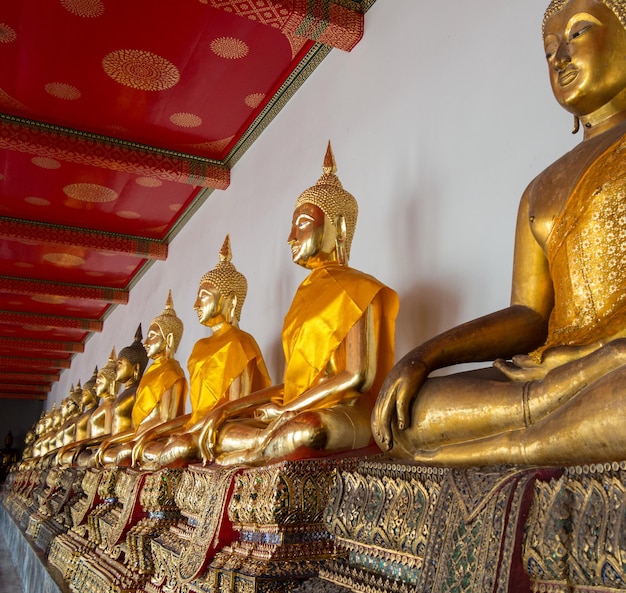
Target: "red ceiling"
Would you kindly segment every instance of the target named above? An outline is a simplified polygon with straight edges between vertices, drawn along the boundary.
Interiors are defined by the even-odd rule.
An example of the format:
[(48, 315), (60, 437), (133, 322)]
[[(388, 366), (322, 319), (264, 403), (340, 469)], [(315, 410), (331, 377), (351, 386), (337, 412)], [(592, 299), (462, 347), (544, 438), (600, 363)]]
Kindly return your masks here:
[(149, 260), (167, 258), (167, 244), (207, 194), (207, 189), (226, 189), (230, 180), (230, 168), (332, 47), (350, 51), (362, 37), (364, 14), (375, 0), (60, 0), (11, 0), (0, 3), (0, 397), (43, 398), (92, 331), (100, 331), (108, 308), (127, 303), (129, 286)]

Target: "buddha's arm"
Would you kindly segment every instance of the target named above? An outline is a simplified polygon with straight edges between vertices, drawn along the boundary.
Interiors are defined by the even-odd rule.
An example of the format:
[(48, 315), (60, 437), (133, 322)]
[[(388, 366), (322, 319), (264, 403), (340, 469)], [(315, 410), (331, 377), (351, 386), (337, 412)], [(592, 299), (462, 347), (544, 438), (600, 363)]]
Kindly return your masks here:
[(372, 305), (369, 305), (365, 313), (350, 330), (345, 339), (331, 359), (328, 370), (328, 376), (285, 405), (275, 402), (260, 406), (255, 412), (255, 417), (264, 421), (270, 421), (288, 412), (298, 412), (311, 409), (332, 407), (344, 401), (354, 399), (359, 392), (368, 391), (376, 375), (376, 352), (377, 346), (373, 332), (373, 314)]
[(229, 401), (215, 407), (200, 421), (202, 425), (198, 441), (199, 448), (204, 463), (215, 458), (215, 448), (217, 440), (217, 434), (219, 430), (227, 420), (239, 418), (251, 418), (258, 407), (269, 402), (280, 400), (283, 390), (283, 385), (279, 384), (253, 393), (235, 400)]
[[(166, 436), (172, 436), (188, 422), (192, 414), (185, 414), (172, 418), (165, 422), (160, 423), (141, 433), (137, 438), (132, 452), (131, 465), (134, 466), (138, 460), (142, 458), (146, 445), (150, 442)], [(189, 430), (185, 432), (191, 432), (191, 428)]]
[(541, 345), (546, 338), (548, 320), (553, 304), (553, 290), (546, 257), (529, 227), (529, 196), (526, 192), (521, 200), (517, 221), (511, 302), (509, 307), (484, 316), (451, 329), (429, 340), (408, 353), (394, 367), (385, 381), (377, 401), (374, 413), (374, 434), (379, 445), (384, 449), (390, 449), (392, 445), (391, 424), (396, 420), (401, 431), (410, 425), (410, 406), (429, 374), (436, 369), (463, 363), (489, 361), (499, 358), (509, 358), (516, 354), (528, 352)]

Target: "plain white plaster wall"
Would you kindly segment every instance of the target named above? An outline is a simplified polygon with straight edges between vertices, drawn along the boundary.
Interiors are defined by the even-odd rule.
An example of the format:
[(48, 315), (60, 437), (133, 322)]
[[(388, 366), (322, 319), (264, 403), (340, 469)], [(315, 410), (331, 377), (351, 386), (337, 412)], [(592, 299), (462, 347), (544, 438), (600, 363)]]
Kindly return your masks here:
[(255, 336), (264, 353), (273, 381), (280, 381), (283, 368), (280, 335), (283, 319), (297, 286), (307, 273), (292, 263), (286, 242), (295, 198), (318, 179), (328, 138), (332, 140), (340, 179), (359, 201), (360, 215), (350, 265), (374, 275), (400, 293), (401, 305), (397, 328), (396, 359), (428, 337), (459, 323), (508, 305), (514, 228), (518, 199), (530, 179), (579, 140), (570, 134), (572, 119), (554, 102), (549, 86), (541, 39), (541, 19), (548, 0), (448, 0), (441, 2), (418, 0), (379, 0), (366, 15), (365, 37), (351, 53), (333, 50), (232, 170), (232, 185), (224, 192), (214, 192), (171, 244), (168, 261), (155, 263), (131, 292), (129, 305), (117, 307), (105, 322), (104, 331), (89, 340), (84, 351), (62, 375), (48, 399), (48, 407), (68, 394), (71, 384), (89, 379), (95, 365), (103, 366), (111, 350), (130, 344), (139, 321), (145, 328), (163, 308), (169, 287), (172, 291), (176, 310), (186, 327), (177, 357), (185, 368), (193, 343), (209, 331), (198, 323), (193, 308), (199, 278), (216, 264), (225, 233), (231, 233), (234, 264), (247, 276), (250, 289), (240, 325)]

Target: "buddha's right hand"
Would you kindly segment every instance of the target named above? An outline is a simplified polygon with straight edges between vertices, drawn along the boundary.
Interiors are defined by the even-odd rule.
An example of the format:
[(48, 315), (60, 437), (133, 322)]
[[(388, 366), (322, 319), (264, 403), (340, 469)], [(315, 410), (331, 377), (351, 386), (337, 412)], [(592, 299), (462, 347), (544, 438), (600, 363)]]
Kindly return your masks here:
[(379, 394), (373, 411), (372, 424), (373, 435), (380, 448), (385, 451), (389, 451), (393, 447), (392, 425), (396, 422), (398, 430), (404, 430), (410, 426), (411, 421), (410, 406), (416, 395), (428, 376), (429, 371), (425, 363), (413, 353), (409, 353), (396, 364), (385, 380)]
[(223, 409), (227, 406), (219, 406), (211, 411), (206, 417), (198, 438), (198, 446), (203, 464), (211, 463), (216, 456), (217, 433), (226, 420), (228, 416)]

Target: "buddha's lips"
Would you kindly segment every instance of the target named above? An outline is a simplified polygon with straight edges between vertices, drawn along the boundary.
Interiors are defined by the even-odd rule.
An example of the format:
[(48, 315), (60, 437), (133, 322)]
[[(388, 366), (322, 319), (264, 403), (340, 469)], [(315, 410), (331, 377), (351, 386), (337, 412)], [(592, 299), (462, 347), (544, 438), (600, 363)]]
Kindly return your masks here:
[(575, 69), (567, 69), (560, 74), (558, 79), (561, 86), (566, 86), (572, 82), (578, 77), (579, 71)]

